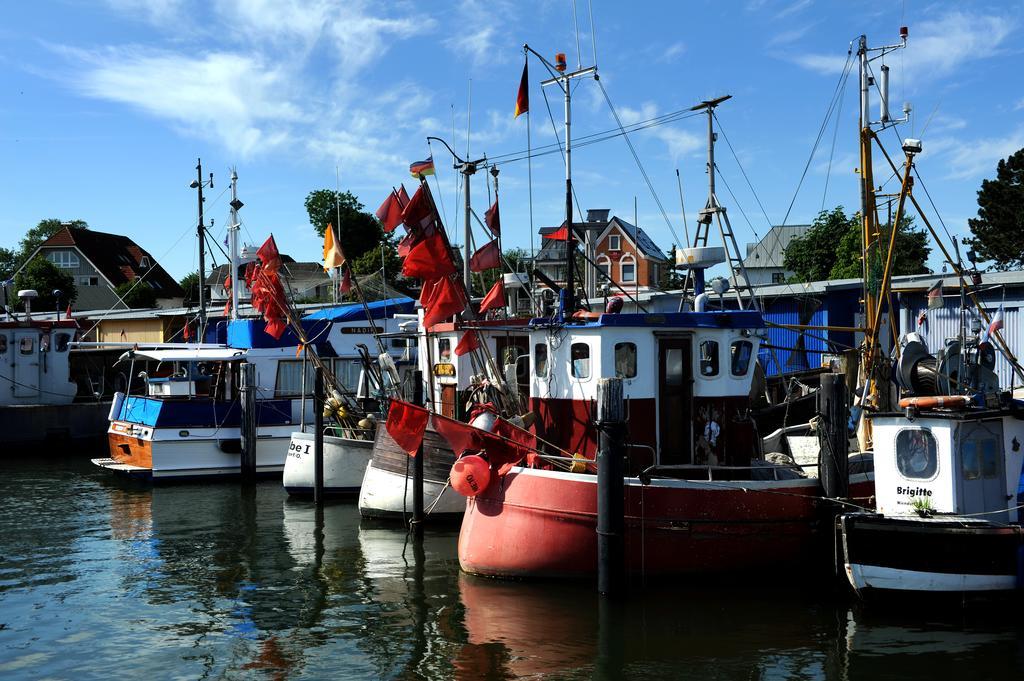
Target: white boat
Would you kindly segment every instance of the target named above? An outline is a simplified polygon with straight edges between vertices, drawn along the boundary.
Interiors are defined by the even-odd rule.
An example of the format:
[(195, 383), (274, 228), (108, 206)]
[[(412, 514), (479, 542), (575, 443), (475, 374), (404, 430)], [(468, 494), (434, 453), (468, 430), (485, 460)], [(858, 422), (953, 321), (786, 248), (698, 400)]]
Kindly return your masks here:
[[(373, 452), (373, 440), (330, 435), (324, 434), (323, 439), (323, 459), (324, 493), (326, 497), (350, 497), (359, 493), (365, 471)], [(314, 495), (315, 473), (315, 437), (313, 433), (303, 432), (292, 432), (283, 473), (283, 486), (290, 496), (307, 497)]]
[[(290, 328), (278, 341), (266, 334), (261, 319), (236, 319), (225, 324), (222, 344), (184, 345), (127, 351), (121, 361), (130, 363), (133, 376), (145, 365), (145, 395), (117, 395), (111, 408), (108, 435), (110, 457), (93, 459), (93, 463), (111, 471), (155, 480), (209, 478), (239, 475), (241, 442), (239, 386), (240, 363), (256, 364), (257, 417), (256, 474), (266, 476), (281, 475), (293, 433), (312, 421), (314, 407), (312, 398), (313, 364), (295, 357), (299, 341)], [(366, 309), (358, 304), (320, 311), (301, 320), (308, 337), (321, 339), (314, 344), (321, 361), (330, 364), (342, 387), (354, 393), (363, 366), (357, 345), (374, 343), (374, 333), (398, 332), (402, 320), (394, 315), (411, 310), (412, 299), (392, 299), (368, 304), (373, 326), (366, 319)], [(387, 348), (394, 359), (402, 359), (413, 350), (402, 345)]]

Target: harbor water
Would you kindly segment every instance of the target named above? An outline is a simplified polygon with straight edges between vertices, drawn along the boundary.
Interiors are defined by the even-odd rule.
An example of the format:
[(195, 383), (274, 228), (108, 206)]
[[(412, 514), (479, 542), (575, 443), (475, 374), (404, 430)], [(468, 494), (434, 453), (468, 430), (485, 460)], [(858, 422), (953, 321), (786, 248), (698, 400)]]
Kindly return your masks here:
[(456, 552), (457, 528), (428, 530), (421, 544), (395, 526), (362, 524), (353, 503), (330, 504), (319, 516), (311, 503), (289, 500), (277, 481), (246, 488), (237, 483), (152, 487), (116, 479), (88, 463), (89, 452), (68, 452), (61, 456), (29, 452), (0, 462), (0, 679), (131, 679), (270, 678), (323, 679), (441, 679), (587, 678), (801, 679), (1024, 678), (1024, 621), (1016, 604), (981, 610), (900, 608), (874, 611), (793, 575), (766, 574), (747, 579), (742, 586), (669, 583), (633, 590), (623, 603), (604, 603), (589, 584), (499, 582), (460, 574)]

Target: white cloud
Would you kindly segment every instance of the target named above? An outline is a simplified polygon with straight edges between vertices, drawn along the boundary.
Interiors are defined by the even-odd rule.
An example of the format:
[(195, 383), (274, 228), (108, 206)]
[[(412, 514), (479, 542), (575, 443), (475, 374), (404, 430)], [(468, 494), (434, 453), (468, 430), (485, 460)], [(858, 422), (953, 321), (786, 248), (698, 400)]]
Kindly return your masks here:
[(1019, 127), (1005, 135), (971, 140), (964, 140), (948, 137), (936, 139), (925, 145), (925, 153), (931, 153), (941, 161), (941, 166), (948, 169), (947, 177), (954, 179), (972, 179), (994, 176), (998, 162), (1018, 150), (1024, 147), (1024, 127)]
[[(513, 52), (512, 48), (509, 27), (514, 15), (515, 5), (511, 3), (495, 0), (486, 3), (475, 0), (461, 0), (452, 17), (446, 24), (446, 32), (452, 36), (442, 41), (443, 45), (458, 55), (469, 58), (473, 66), (485, 64), (491, 65), (505, 62)], [(495, 26), (502, 26), (502, 31), (497, 30)]]
[[(1016, 21), (1011, 17), (992, 14), (981, 14), (960, 10), (953, 10), (935, 19), (921, 22), (910, 35), (907, 48), (899, 57), (899, 63), (903, 70), (899, 76), (909, 85), (916, 83), (929, 82), (952, 73), (968, 62), (985, 59), (999, 54), (1003, 45), (1016, 28)], [(833, 74), (841, 72), (846, 59), (838, 55), (808, 54), (788, 58), (804, 68), (826, 74)]]
[(686, 51), (686, 45), (681, 40), (672, 44), (665, 49), (657, 59), (660, 62), (665, 63), (669, 63), (674, 61)]
[(819, 22), (813, 22), (803, 26), (777, 32), (768, 41), (768, 46), (774, 47), (792, 44), (805, 36), (810, 30), (816, 26)]
[(798, 13), (812, 4), (814, 0), (796, 0), (780, 10), (776, 15), (776, 19), (781, 19), (793, 14)]
[(200, 57), (191, 57), (164, 51), (133, 47), (88, 51), (65, 48), (59, 49), (79, 67), (71, 86), (87, 96), (123, 103), (170, 122), (180, 131), (221, 140), (244, 156), (287, 142), (289, 124), (303, 120), (305, 114), (291, 101), (289, 75), (284, 69), (266, 64), (260, 57), (220, 52), (210, 53)]
[(105, 0), (117, 12), (137, 15), (144, 20), (158, 25), (170, 22), (178, 23), (184, 15), (185, 0)]
[[(684, 130), (667, 126), (658, 126), (641, 133), (633, 133), (633, 135), (644, 134), (648, 132), (664, 143), (668, 154), (674, 162), (683, 156), (703, 147), (704, 143), (702, 138)], [(638, 109), (627, 107), (618, 107), (618, 112), (624, 126), (628, 126), (658, 116), (658, 107), (652, 102), (646, 102)]]

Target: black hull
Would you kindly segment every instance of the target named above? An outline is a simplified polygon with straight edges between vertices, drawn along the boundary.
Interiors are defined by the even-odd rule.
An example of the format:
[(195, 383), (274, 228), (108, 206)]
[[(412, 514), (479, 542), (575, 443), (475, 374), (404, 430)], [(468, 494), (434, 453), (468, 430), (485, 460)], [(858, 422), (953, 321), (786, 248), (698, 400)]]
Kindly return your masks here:
[(841, 515), (837, 525), (839, 544), (845, 572), (853, 587), (858, 590), (953, 592), (1006, 591), (1024, 586), (1024, 530), (1021, 526), (998, 524), (972, 518), (896, 518), (867, 513)]

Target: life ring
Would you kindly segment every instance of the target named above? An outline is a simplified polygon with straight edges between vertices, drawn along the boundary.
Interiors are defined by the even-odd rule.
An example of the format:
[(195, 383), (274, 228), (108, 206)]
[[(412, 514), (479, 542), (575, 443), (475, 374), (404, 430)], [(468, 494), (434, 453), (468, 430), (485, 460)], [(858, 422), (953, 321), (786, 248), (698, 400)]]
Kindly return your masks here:
[(968, 407), (971, 403), (971, 397), (962, 395), (946, 395), (944, 396), (932, 396), (910, 397), (902, 398), (898, 404), (901, 409), (911, 408), (920, 409), (932, 409), (936, 408), (961, 409)]

